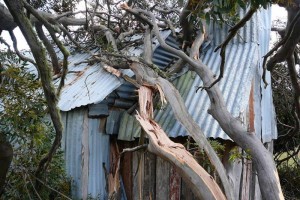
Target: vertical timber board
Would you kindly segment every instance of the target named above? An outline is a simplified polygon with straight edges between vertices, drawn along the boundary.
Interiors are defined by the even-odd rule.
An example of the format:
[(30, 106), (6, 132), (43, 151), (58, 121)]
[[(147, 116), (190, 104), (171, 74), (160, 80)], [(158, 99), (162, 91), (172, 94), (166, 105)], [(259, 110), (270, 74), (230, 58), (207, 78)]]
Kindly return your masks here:
[[(132, 162), (133, 160), (132, 169), (133, 188), (133, 200), (143, 200), (143, 186), (144, 172), (143, 167), (144, 169), (144, 153), (137, 152), (133, 152), (133, 157)], [(140, 164), (137, 163), (140, 162)], [(136, 169), (139, 168), (138, 170)]]
[(249, 160), (242, 158), (244, 159), (243, 172), (242, 189), (241, 200), (249, 200), (250, 198), (250, 185), (252, 178), (251, 179), (252, 169), (252, 162)]
[(157, 157), (156, 166), (156, 200), (168, 200), (169, 198), (169, 192), (170, 170), (170, 164), (166, 161), (159, 157)]
[(181, 189), (180, 200), (195, 200), (195, 199), (194, 195), (192, 191), (188, 186), (183, 180), (182, 178), (181, 183)]
[[(126, 194), (126, 196), (128, 200), (132, 200), (133, 198), (132, 194), (133, 184), (133, 177), (131, 176), (132, 172), (132, 165), (133, 153), (131, 152), (126, 152), (121, 158), (121, 168), (120, 166), (121, 174), (122, 178)], [(121, 146), (122, 150), (120, 150), (120, 152), (125, 148), (131, 148), (132, 146), (129, 142), (125, 142), (123, 141), (119, 143), (119, 146)]]
[(137, 152), (133, 152), (132, 155), (132, 168), (131, 173), (132, 171), (131, 175), (133, 182), (132, 196), (132, 200), (138, 200), (138, 192), (137, 179), (138, 181), (136, 173), (138, 165), (138, 159)]
[(153, 154), (149, 152), (147, 152), (145, 154), (145, 158), (144, 165), (145, 165), (144, 170), (144, 174), (143, 193), (143, 199), (146, 200), (155, 200), (155, 193), (156, 175), (156, 156)]
[(169, 185), (170, 189), (169, 193), (170, 197), (170, 200), (180, 200), (180, 196), (181, 182), (181, 178), (178, 173), (175, 167), (171, 165), (170, 170), (170, 181)]
[(82, 199), (85, 200), (87, 199), (88, 195), (88, 186), (89, 168), (89, 133), (88, 112), (86, 111), (84, 112), (83, 125), (82, 144), (81, 155), (82, 153), (82, 159), (81, 163), (82, 171), (82, 179), (81, 177), (82, 183), (82, 189), (81, 187), (82, 195)]
[(254, 87), (253, 87), (254, 85), (252, 81), (252, 85), (250, 93), (249, 102), (249, 131), (254, 132), (255, 132), (255, 117), (254, 102)]

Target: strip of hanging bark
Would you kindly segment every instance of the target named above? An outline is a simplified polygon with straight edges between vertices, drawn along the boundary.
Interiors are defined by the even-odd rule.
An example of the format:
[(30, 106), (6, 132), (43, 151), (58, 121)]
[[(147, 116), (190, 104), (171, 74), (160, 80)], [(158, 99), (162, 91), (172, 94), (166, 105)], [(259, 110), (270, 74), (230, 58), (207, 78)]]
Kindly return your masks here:
[(139, 90), (140, 115), (139, 113), (135, 116), (147, 134), (149, 141), (148, 150), (153, 153), (161, 157), (170, 161), (178, 168), (179, 172), (184, 179), (189, 185), (196, 196), (200, 199), (227, 199), (218, 185), (212, 177), (202, 168), (188, 151), (181, 144), (172, 142), (158, 124), (149, 117), (153, 115), (153, 94), (151, 89), (147, 87), (143, 86)]
[(104, 65), (103, 68), (108, 72), (116, 76), (117, 77), (121, 77), (122, 76), (122, 72), (114, 68), (107, 65)]

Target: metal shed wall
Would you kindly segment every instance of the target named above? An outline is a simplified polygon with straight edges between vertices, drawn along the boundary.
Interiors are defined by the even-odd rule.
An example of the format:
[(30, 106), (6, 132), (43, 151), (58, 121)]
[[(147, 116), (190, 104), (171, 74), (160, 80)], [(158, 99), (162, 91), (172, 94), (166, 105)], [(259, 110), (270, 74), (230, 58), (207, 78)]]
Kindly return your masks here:
[(107, 199), (106, 182), (105, 176), (103, 168), (103, 162), (105, 165), (106, 169), (109, 169), (109, 148), (110, 150), (109, 136), (99, 130), (102, 125), (101, 119), (91, 119), (87, 117), (88, 112), (86, 107), (74, 109), (68, 112), (62, 112), (62, 119), (65, 128), (62, 140), (62, 147), (64, 151), (66, 169), (67, 173), (72, 179), (72, 197), (80, 199), (88, 196), (89, 195), (94, 198)]

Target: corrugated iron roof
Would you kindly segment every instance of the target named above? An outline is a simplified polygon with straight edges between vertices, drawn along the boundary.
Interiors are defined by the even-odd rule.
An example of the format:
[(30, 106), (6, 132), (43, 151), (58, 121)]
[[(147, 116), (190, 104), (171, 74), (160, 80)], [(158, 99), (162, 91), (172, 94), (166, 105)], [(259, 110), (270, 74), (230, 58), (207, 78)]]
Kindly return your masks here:
[[(236, 117), (244, 116), (247, 111), (252, 80), (256, 77), (256, 81), (260, 83), (258, 75), (261, 69), (262, 57), (268, 51), (269, 43), (269, 36), (271, 25), (271, 14), (270, 9), (267, 10), (262, 10), (254, 15), (254, 16), (239, 33), (226, 49), (226, 61), (224, 77), (220, 82), (219, 85), (224, 97), (228, 110)], [(210, 103), (209, 99), (205, 91), (196, 92), (197, 87), (201, 86), (202, 82), (196, 74), (192, 72), (188, 72), (175, 81), (174, 84), (181, 94), (189, 111), (193, 118), (199, 125), (207, 137), (230, 139), (224, 132), (213, 118), (207, 113)], [(255, 119), (257, 132), (264, 142), (277, 138), (276, 123), (274, 119), (275, 112), (268, 112), (263, 108), (261, 112), (260, 109), (267, 105), (261, 105), (261, 108), (256, 107)], [(175, 137), (188, 135), (186, 131), (175, 118), (169, 105), (162, 110), (155, 112), (155, 118), (169, 136)], [(224, 40), (230, 27), (223, 26), (223, 28), (215, 27), (211, 31), (214, 36), (212, 44), (216, 44), (201, 57), (205, 64), (212, 67), (212, 71), (217, 75), (219, 74), (220, 59), (219, 52), (214, 52), (215, 47)], [(139, 135), (139, 133), (136, 128), (136, 120), (131, 117), (126, 117), (129, 119), (122, 119), (119, 134), (119, 139), (130, 140)], [(264, 104), (266, 100), (269, 107), (273, 107), (271, 90), (266, 90), (262, 92), (267, 94), (261, 104)], [(261, 100), (261, 93), (255, 95), (257, 105), (259, 105)], [(164, 56), (156, 56), (160, 62), (170, 55), (164, 53)], [(267, 126), (261, 124), (262, 117)], [(261, 92), (260, 84), (256, 88)], [(246, 12), (241, 11), (241, 16)], [(127, 126), (124, 124), (131, 124)], [(271, 128), (273, 130), (266, 130)], [(269, 113), (268, 115), (263, 113)]]
[[(240, 113), (246, 111), (251, 87), (251, 81), (252, 81), (255, 69), (258, 63), (258, 49), (257, 45), (249, 44), (234, 44), (227, 47), (226, 61), (224, 77), (219, 84), (221, 90), (228, 109), (235, 117), (239, 117)], [(218, 124), (207, 112), (210, 105), (210, 101), (205, 91), (198, 91), (196, 94), (196, 89), (203, 84), (199, 76), (197, 76), (193, 73), (189, 73), (182, 76), (175, 85), (179, 89), (181, 93), (188, 91), (188, 93), (185, 99), (185, 103), (189, 112), (193, 118), (200, 126), (207, 137), (229, 139), (229, 137), (223, 132)], [(170, 137), (174, 137), (187, 135), (186, 130), (176, 121), (170, 108), (166, 108), (166, 110), (156, 112), (155, 118), (169, 135)], [(210, 48), (205, 54), (202, 59), (205, 64), (213, 67), (212, 70), (215, 74), (219, 74), (219, 68), (221, 60), (218, 52), (214, 53), (214, 48)], [(188, 82), (192, 82), (191, 86)]]
[[(90, 65), (87, 63), (75, 64), (86, 60), (91, 56), (86, 53), (77, 53), (68, 57), (69, 64), (68, 73), (65, 81), (65, 85), (62, 89), (59, 101), (57, 106), (63, 111), (68, 111), (77, 107), (85, 106), (85, 105), (98, 103), (102, 101), (106, 96), (119, 87), (123, 82), (123, 80), (118, 78), (111, 74), (107, 72), (97, 63)], [(142, 46), (134, 48), (135, 47), (129, 48), (129, 54), (134, 55), (140, 55), (142, 52)], [(165, 38), (169, 35), (171, 31), (167, 30), (161, 32), (163, 38)], [(123, 73), (129, 76), (133, 76), (133, 72), (130, 70), (122, 70)], [(158, 42), (154, 39), (153, 44), (155, 50), (158, 46)], [(55, 84), (57, 85), (59, 81), (56, 79)]]

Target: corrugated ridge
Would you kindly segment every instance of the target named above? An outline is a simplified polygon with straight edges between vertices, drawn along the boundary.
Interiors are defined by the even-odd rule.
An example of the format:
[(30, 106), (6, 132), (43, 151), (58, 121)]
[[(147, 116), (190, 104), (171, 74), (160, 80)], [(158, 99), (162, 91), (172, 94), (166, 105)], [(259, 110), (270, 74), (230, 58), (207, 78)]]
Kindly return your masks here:
[(107, 199), (107, 191), (105, 190), (106, 184), (106, 178), (104, 172), (103, 168), (103, 162), (107, 171), (109, 168), (109, 151), (110, 147), (109, 136), (99, 131), (100, 123), (101, 123), (100, 119), (89, 119), (89, 158), (90, 156), (89, 163), (89, 172), (88, 193), (93, 197), (97, 197), (100, 199)]

